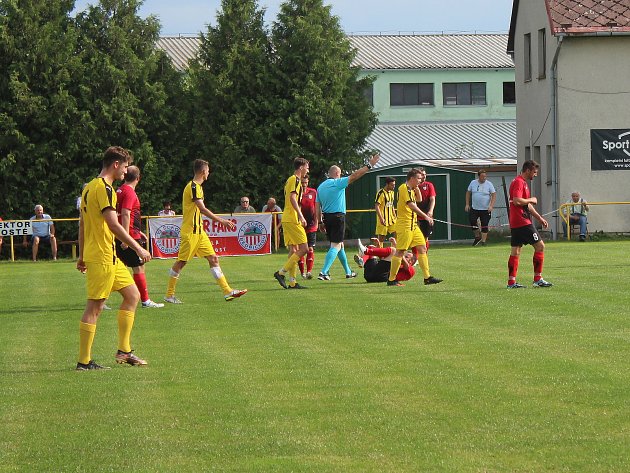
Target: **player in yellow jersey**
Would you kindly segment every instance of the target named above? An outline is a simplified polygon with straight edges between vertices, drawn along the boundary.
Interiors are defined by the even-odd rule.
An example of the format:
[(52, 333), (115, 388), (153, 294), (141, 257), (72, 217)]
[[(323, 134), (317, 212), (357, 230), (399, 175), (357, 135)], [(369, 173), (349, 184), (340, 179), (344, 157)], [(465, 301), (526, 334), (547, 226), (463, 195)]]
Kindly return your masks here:
[[(281, 286), (286, 289), (306, 289), (305, 287), (298, 284), (296, 280), (299, 260), (308, 252), (308, 248), (307, 237), (305, 229), (307, 223), (302, 213), (300, 206), (303, 191), (301, 179), (307, 175), (309, 171), (309, 161), (302, 157), (298, 157), (294, 159), (294, 166), (295, 172), (287, 180), (284, 187), (285, 197), (285, 204), (282, 216), (282, 225), (284, 236), (285, 245), (289, 248), (289, 258), (283, 267), (274, 273), (274, 276)], [(289, 283), (286, 282), (286, 274), (289, 273)]]
[(76, 369), (79, 371), (101, 369), (109, 369), (94, 362), (91, 357), (91, 350), (96, 330), (96, 325), (106, 299), (112, 291), (118, 291), (123, 299), (118, 314), (118, 350), (115, 357), (117, 363), (135, 366), (145, 365), (148, 363), (133, 354), (130, 344), (130, 338), (137, 306), (140, 296), (138, 289), (123, 263), (116, 257), (114, 236), (132, 248), (144, 263), (151, 259), (151, 255), (133, 239), (118, 222), (116, 211), (116, 194), (112, 186), (114, 181), (122, 180), (133, 156), (122, 147), (110, 147), (104, 152), (101, 174), (85, 186), (82, 193), (81, 201), (79, 231), (79, 257), (76, 268), (87, 276), (87, 304), (80, 323), (80, 341), (79, 358)]
[(375, 200), (376, 226), (375, 234), (381, 248), (386, 237), (390, 233), (394, 233), (395, 237), (394, 227), (396, 222), (396, 211), (394, 205), (394, 191), (396, 180), (392, 177), (387, 177), (385, 180), (385, 186), (378, 192)]
[(418, 259), (419, 265), (423, 272), (425, 285), (441, 283), (443, 281), (430, 275), (425, 239), (417, 224), (417, 216), (424, 218), (432, 225), (434, 220), (422, 211), (417, 204), (421, 199), (420, 191), (418, 187), (421, 177), (421, 170), (413, 168), (407, 173), (406, 182), (398, 187), (397, 220), (395, 227), (397, 237), (396, 252), (391, 261), (390, 273), (387, 284), (389, 286), (399, 286), (403, 285), (396, 280), (396, 276), (400, 267), (402, 258), (408, 248), (412, 248)]
[(247, 289), (240, 290), (231, 288), (222, 272), (219, 261), (207, 234), (204, 230), (202, 214), (231, 230), (235, 229), (235, 223), (219, 217), (206, 208), (204, 202), (204, 194), (202, 185), (207, 179), (210, 173), (209, 162), (197, 158), (193, 164), (194, 172), (194, 178), (187, 185), (184, 190), (182, 199), (183, 217), (180, 235), (180, 244), (178, 258), (169, 272), (169, 279), (165, 301), (174, 304), (182, 303), (175, 295), (175, 289), (180, 273), (187, 263), (195, 256), (206, 258), (210, 266), (210, 272), (219, 285), (223, 292), (225, 301), (231, 301), (242, 296), (247, 293)]

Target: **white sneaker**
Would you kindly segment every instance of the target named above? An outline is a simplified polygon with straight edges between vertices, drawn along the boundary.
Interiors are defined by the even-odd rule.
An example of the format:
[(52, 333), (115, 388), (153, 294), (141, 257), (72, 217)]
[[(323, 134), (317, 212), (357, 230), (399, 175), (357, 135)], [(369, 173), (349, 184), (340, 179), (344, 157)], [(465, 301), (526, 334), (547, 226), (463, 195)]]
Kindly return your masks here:
[(366, 248), (362, 243), (360, 239), (357, 240), (358, 246), (359, 256), (363, 258)]
[(364, 266), (364, 262), (363, 258), (358, 255), (355, 254), (354, 256), (354, 260), (357, 265), (361, 268), (365, 267)]
[(174, 296), (166, 297), (165, 296), (164, 301), (169, 303), (176, 304), (182, 304), (183, 302), (181, 301), (173, 295)]
[(103, 305), (103, 310), (111, 310), (111, 307), (110, 307), (106, 304)]
[(307, 280), (309, 280), (313, 279), (313, 276), (311, 272), (307, 272), (305, 275)]
[(149, 299), (148, 301), (142, 302), (142, 307), (145, 308), (160, 308), (164, 307), (164, 304), (162, 303), (157, 303)]

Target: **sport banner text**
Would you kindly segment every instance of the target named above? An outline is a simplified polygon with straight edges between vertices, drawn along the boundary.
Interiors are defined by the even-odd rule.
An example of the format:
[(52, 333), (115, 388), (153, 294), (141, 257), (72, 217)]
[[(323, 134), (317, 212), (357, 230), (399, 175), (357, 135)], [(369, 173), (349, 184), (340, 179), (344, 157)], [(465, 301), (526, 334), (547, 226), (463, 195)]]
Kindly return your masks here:
[[(203, 216), (203, 222), (204, 228), (218, 256), (256, 255), (271, 254), (271, 235), (272, 213), (261, 214), (235, 215), (225, 218), (235, 223), (236, 227), (233, 231)], [(149, 218), (149, 227), (151, 247), (151, 251), (154, 258), (177, 258), (180, 241), (180, 232), (182, 221), (182, 217), (169, 217), (167, 218)]]
[(28, 235), (32, 235), (33, 231), (32, 226), (32, 220), (25, 220), (23, 221), (0, 221), (0, 237), (21, 236)]
[(630, 129), (591, 129), (591, 170), (595, 171), (616, 170), (630, 170)]

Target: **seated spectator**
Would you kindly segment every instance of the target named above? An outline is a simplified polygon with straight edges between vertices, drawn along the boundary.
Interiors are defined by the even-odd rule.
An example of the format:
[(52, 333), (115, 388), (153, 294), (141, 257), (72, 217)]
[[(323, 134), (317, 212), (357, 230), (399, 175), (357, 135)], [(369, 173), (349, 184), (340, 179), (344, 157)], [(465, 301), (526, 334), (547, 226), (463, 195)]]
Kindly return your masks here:
[[(37, 256), (40, 242), (49, 242), (51, 246), (53, 260), (57, 260), (57, 244), (55, 236), (55, 227), (50, 215), (44, 213), (43, 206), (38, 204), (34, 207), (35, 215), (31, 217), (33, 234), (31, 236), (30, 241), (32, 245), (32, 260), (37, 262)], [(25, 235), (23, 242), (24, 247), (28, 247), (28, 241)], [(42, 220), (49, 220), (47, 221), (40, 221)]]
[[(379, 282), (388, 282), (391, 265), (391, 259), (395, 252), (396, 240), (390, 237), (391, 247), (378, 247), (371, 245), (365, 248), (359, 239), (358, 242), (359, 254), (354, 256), (355, 261), (364, 271), (364, 278), (368, 283)], [(406, 252), (402, 259), (400, 268), (396, 276), (396, 281), (400, 282), (410, 280), (415, 274), (414, 264), (418, 259), (410, 252)]]
[[(267, 202), (262, 208), (262, 212), (278, 212), (282, 213), (283, 210), (276, 204), (276, 199), (272, 197), (270, 197)], [(277, 216), (281, 218), (281, 215)]]
[(240, 200), (240, 205), (236, 207), (235, 208), (233, 213), (254, 213), (256, 212), (254, 208), (253, 207), (249, 205), (249, 197), (245, 196), (243, 196)]
[(176, 215), (174, 210), (172, 210), (171, 205), (172, 205), (170, 201), (164, 201), (163, 204), (163, 209), (158, 212), (158, 216), (174, 216)]
[[(579, 241), (586, 241), (587, 221), (587, 215), (589, 208), (587, 204), (577, 191), (574, 191), (571, 195), (571, 199), (566, 203), (571, 205), (567, 207), (563, 207), (563, 212), (564, 216), (569, 215), (569, 225), (580, 225)], [(563, 218), (562, 222), (564, 237), (567, 238), (567, 224)]]

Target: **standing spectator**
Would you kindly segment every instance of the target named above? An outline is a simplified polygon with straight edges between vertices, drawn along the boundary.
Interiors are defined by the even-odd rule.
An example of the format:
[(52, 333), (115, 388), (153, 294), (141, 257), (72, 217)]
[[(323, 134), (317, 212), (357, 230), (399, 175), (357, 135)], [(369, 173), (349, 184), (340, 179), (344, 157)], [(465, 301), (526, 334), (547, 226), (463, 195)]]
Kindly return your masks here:
[[(274, 277), (283, 288), (288, 289), (307, 289), (296, 282), (296, 279), (299, 261), (308, 251), (306, 230), (307, 223), (302, 213), (300, 206), (303, 191), (301, 180), (309, 171), (309, 161), (302, 157), (298, 157), (294, 159), (294, 174), (287, 179), (284, 189), (285, 195), (285, 207), (283, 213), (282, 223), (284, 235), (285, 244), (289, 250), (289, 255), (288, 259), (282, 268), (274, 273)], [(286, 282), (286, 274), (289, 273), (289, 283)]]
[[(141, 229), (141, 219), (140, 202), (135, 190), (140, 180), (140, 169), (136, 166), (129, 166), (125, 175), (123, 184), (116, 190), (117, 198), (116, 212), (121, 225), (140, 246), (145, 247), (148, 239)], [(144, 261), (138, 256), (136, 252), (125, 243), (116, 238), (116, 252), (119, 259), (128, 267), (132, 269), (133, 277), (140, 294), (141, 303), (143, 308), (162, 308), (164, 304), (153, 302), (149, 297), (144, 265)]]
[(249, 197), (245, 196), (243, 196), (240, 200), (240, 205), (236, 207), (235, 208), (233, 213), (255, 213), (256, 211), (254, 207), (250, 206), (250, 202)]
[(158, 212), (158, 216), (174, 216), (176, 215), (174, 210), (172, 210), (171, 205), (172, 205), (170, 201), (164, 201), (163, 204), (163, 209)]
[(396, 222), (396, 213), (394, 203), (394, 191), (396, 180), (392, 177), (387, 177), (385, 180), (385, 186), (378, 191), (375, 201), (376, 223), (376, 227), (375, 234), (381, 248), (387, 235), (394, 232), (394, 226)]
[(375, 154), (370, 159), (367, 164), (355, 171), (349, 176), (341, 177), (341, 167), (334, 165), (328, 171), (328, 179), (319, 185), (317, 192), (317, 215), (322, 231), (326, 232), (330, 246), (325, 258), (324, 265), (317, 279), (327, 281), (331, 279), (329, 272), (334, 260), (338, 257), (345, 271), (346, 278), (353, 278), (358, 275), (350, 269), (344, 247), (346, 203), (345, 189), (353, 182), (359, 179), (375, 166), (381, 155)]
[(140, 246), (124, 229), (119, 223), (116, 214), (116, 195), (112, 186), (113, 182), (122, 179), (132, 158), (128, 151), (120, 147), (110, 147), (104, 153), (102, 169), (98, 177), (94, 178), (83, 190), (79, 228), (79, 257), (76, 268), (87, 276), (87, 303), (80, 324), (80, 340), (79, 357), (76, 370), (81, 371), (88, 370), (109, 369), (94, 362), (91, 356), (91, 350), (96, 330), (96, 325), (106, 299), (112, 291), (118, 291), (123, 299), (117, 316), (118, 324), (118, 350), (115, 357), (117, 363), (138, 366), (147, 365), (146, 361), (136, 356), (131, 348), (130, 339), (134, 321), (136, 307), (140, 296), (137, 288), (128, 271), (114, 253), (114, 236), (131, 247), (142, 261), (147, 263), (151, 258), (150, 253)]
[(396, 252), (392, 257), (389, 277), (387, 282), (387, 286), (399, 286), (403, 285), (397, 280), (397, 274), (402, 263), (402, 259), (407, 249), (412, 248), (414, 254), (423, 273), (425, 285), (437, 284), (443, 281), (430, 275), (425, 239), (417, 224), (417, 217), (424, 219), (432, 226), (434, 220), (421, 210), (416, 203), (417, 189), (422, 180), (423, 170), (413, 168), (407, 173), (406, 182), (399, 186), (397, 198), (397, 214), (396, 233), (397, 237)]
[(511, 233), (511, 251), (508, 263), (509, 274), (507, 288), (512, 289), (524, 288), (524, 286), (516, 282), (519, 261), (522, 245), (531, 244), (534, 249), (533, 261), (534, 273), (534, 287), (549, 287), (553, 285), (542, 278), (542, 272), (544, 260), (544, 243), (531, 220), (532, 215), (539, 221), (544, 228), (548, 228), (548, 222), (536, 211), (537, 197), (531, 197), (527, 181), (533, 180), (538, 174), (539, 164), (532, 160), (528, 160), (523, 163), (521, 174), (511, 182), (509, 190), (509, 221)]
[[(55, 234), (55, 227), (50, 215), (44, 213), (43, 206), (38, 204), (34, 208), (35, 215), (30, 218), (33, 232), (30, 239), (32, 246), (32, 260), (37, 262), (37, 256), (40, 242), (46, 243), (49, 242), (51, 247), (53, 260), (57, 260), (57, 244)], [(25, 248), (29, 245), (26, 235), (23, 240), (23, 245)]]
[(302, 198), (300, 202), (302, 213), (306, 221), (306, 233), (308, 250), (306, 256), (301, 258), (298, 263), (301, 275), (305, 279), (312, 279), (312, 269), (314, 265), (314, 250), (316, 243), (316, 235), (318, 228), (318, 223), (316, 211), (316, 201), (317, 193), (316, 189), (308, 187), (309, 181), (309, 175), (302, 177), (301, 182), (303, 191)]
[[(496, 199), (496, 191), (492, 183), (487, 180), (487, 174), (485, 170), (479, 170), (477, 179), (472, 180), (467, 189), (465, 200), (465, 211), (469, 213), (469, 220), (474, 236), (473, 246), (481, 245), (485, 247), (488, 233), (488, 226)], [(471, 196), (472, 198), (472, 207), (471, 204)]]
[(202, 214), (233, 231), (236, 225), (232, 222), (218, 216), (205, 207), (202, 184), (206, 181), (210, 173), (209, 162), (197, 158), (193, 164), (194, 177), (186, 186), (183, 192), (182, 204), (183, 214), (180, 236), (180, 246), (177, 260), (169, 271), (169, 279), (165, 301), (174, 304), (182, 303), (175, 295), (175, 289), (181, 272), (188, 262), (196, 256), (207, 258), (211, 273), (223, 292), (225, 301), (231, 301), (242, 296), (247, 293), (247, 289), (235, 290), (231, 288), (222, 272), (219, 262), (219, 258), (215, 252), (207, 234), (204, 230)]
[(427, 175), (426, 169), (422, 167), (418, 170), (421, 172), (420, 177), (419, 189), (421, 197), (421, 201), (417, 205), (421, 211), (430, 218), (430, 224), (428, 219), (421, 217), (419, 219), (419, 226), (425, 240), (427, 251), (430, 245), (429, 242), (429, 237), (433, 232), (433, 216), (436, 199), (436, 192), (434, 186), (431, 182), (426, 181)]
[[(570, 207), (563, 207), (563, 213), (566, 217), (568, 210), (569, 217), (568, 217), (570, 226), (571, 225), (579, 224), (580, 228), (579, 241), (586, 241), (587, 220), (587, 216), (589, 209), (589, 207), (578, 191), (574, 191), (571, 195), (571, 200), (567, 201), (567, 204), (570, 204)], [(567, 224), (563, 218), (562, 222), (564, 237), (567, 238)]]

